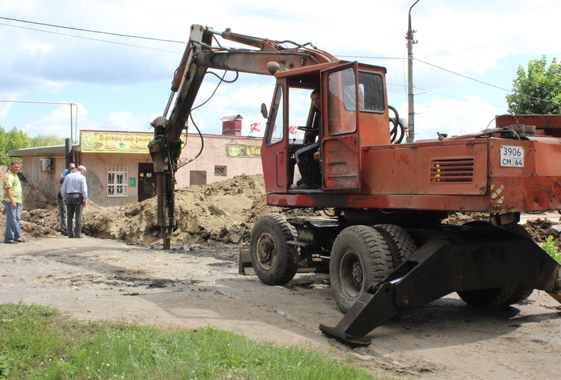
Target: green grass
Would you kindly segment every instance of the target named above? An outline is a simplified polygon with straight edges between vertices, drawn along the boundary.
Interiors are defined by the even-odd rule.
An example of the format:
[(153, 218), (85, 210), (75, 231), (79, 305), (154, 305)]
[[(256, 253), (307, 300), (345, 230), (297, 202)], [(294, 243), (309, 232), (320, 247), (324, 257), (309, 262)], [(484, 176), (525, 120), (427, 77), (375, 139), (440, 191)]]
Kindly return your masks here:
[(553, 236), (549, 235), (545, 243), (542, 244), (541, 248), (560, 264), (561, 264), (561, 255), (558, 250), (557, 245), (555, 241), (553, 241)]
[(376, 379), (376, 377), (358, 368), (351, 359), (343, 363), (331, 359), (308, 347), (275, 347), (271, 344), (260, 344), (249, 340), (237, 334), (208, 327), (196, 330), (167, 330), (127, 324), (97, 323), (81, 323), (60, 315), (58, 311), (46, 307), (20, 304), (0, 304), (0, 379), (163, 379), (167, 380), (184, 379)]

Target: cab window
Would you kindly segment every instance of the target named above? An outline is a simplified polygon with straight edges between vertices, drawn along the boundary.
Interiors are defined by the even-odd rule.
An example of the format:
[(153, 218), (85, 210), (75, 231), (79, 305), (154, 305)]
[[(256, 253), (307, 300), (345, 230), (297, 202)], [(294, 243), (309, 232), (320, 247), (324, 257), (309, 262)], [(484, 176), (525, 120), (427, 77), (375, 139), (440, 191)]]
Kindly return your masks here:
[(266, 145), (269, 146), (273, 145), (283, 140), (284, 136), (284, 115), (283, 108), (284, 90), (282, 82), (281, 84), (278, 84), (273, 105), (270, 116), (268, 130), (266, 140)]
[(328, 129), (330, 135), (334, 135), (346, 133), (351, 133), (356, 131), (356, 110), (355, 73), (352, 67), (344, 70), (329, 73), (328, 78)]

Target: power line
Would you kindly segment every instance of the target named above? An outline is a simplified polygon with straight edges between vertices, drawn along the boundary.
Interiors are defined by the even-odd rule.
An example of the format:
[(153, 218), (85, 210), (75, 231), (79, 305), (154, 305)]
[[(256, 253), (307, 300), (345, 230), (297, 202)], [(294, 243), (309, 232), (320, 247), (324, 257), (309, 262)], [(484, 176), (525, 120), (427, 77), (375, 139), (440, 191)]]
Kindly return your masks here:
[(37, 31), (45, 33), (53, 34), (76, 38), (89, 40), (102, 42), (119, 45), (140, 48), (145, 49), (165, 52), (177, 54), (182, 54), (182, 53), (161, 49), (147, 47), (117, 42), (104, 40), (73, 35), (43, 30), (25, 27), (13, 25), (8, 24), (0, 23), (0, 25), (29, 30)]
[[(450, 73), (476, 82), (492, 87), (505, 91), (509, 93), (513, 93), (513, 91), (502, 88), (473, 78), (458, 73), (438, 66), (421, 60), (415, 58), (415, 60), (428, 65), (436, 68)], [(518, 94), (519, 96), (523, 96), (532, 99), (549, 103), (557, 105), (561, 104), (559, 103), (554, 101), (550, 101), (545, 99), (539, 98), (524, 94)]]
[[(466, 99), (461, 97), (449, 94), (436, 91), (415, 86), (414, 88), (420, 90), (452, 98), (458, 99), (463, 101), (467, 101)], [(403, 87), (407, 88), (407, 85), (398, 84), (392, 83), (387, 83), (389, 82), (385, 83), (389, 86)], [(497, 108), (509, 109), (508, 108), (508, 107), (501, 106), (492, 104), (491, 103), (483, 102)], [(415, 94), (415, 96), (419, 96), (421, 94)]]
[(78, 31), (93, 33), (109, 35), (123, 37), (141, 39), (150, 40), (154, 41), (176, 43), (187, 44), (187, 41), (178, 41), (162, 39), (146, 37), (130, 35), (121, 34), (84, 29), (64, 26), (50, 24), (16, 19), (4, 17), (0, 17), (0, 19), (25, 23), (52, 27)]
[[(187, 44), (187, 42), (162, 39), (148, 37), (120, 34), (108, 32), (63, 26), (17, 19), (4, 17), (0, 17), (0, 19), (18, 22), (64, 29), (92, 33), (147, 40), (162, 42)], [(0, 23), (0, 25), (42, 32), (95, 41), (140, 48), (177, 54), (181, 54), (178, 52), (141, 46), (110, 41), (80, 36), (54, 32), (43, 30), (7, 24)], [(482, 84), (510, 93), (514, 92), (513, 91), (482, 81), (464, 75), (444, 68), (416, 58), (415, 60), (438, 69), (467, 79)], [(379, 57), (357, 56), (350, 56), (340, 55), (341, 58), (370, 59), (406, 60), (406, 58), (402, 57)], [(522, 96), (537, 100), (554, 104), (560, 103), (526, 95), (520, 94)], [(122, 5), (129, 5), (111, 1), (103, 0), (97, 0)], [(542, 84), (531, 81), (527, 79), (521, 79), (535, 84), (541, 86)], [(448, 95), (429, 90), (424, 90), (431, 92), (453, 97), (452, 95)], [(545, 85), (547, 88), (552, 86)]]
[[(445, 50), (439, 49), (435, 47), (425, 43), (423, 44), (443, 53), (449, 55), (462, 61), (463, 62), (467, 62), (473, 65), (481, 67), (508, 77), (514, 79), (519, 79), (525, 82), (533, 84), (539, 87), (546, 87), (551, 89), (555, 89), (557, 87), (537, 82), (530, 80), (528, 74), (528, 79), (522, 78), (518, 78), (514, 76), (495, 69), (488, 66), (483, 65), (458, 56)], [(515, 70), (519, 70), (520, 66), (517, 68), (507, 65), (502, 64), (502, 66)], [(559, 77), (559, 74), (554, 76)]]
[(481, 81), (467, 76), (438, 66), (416, 58), (414, 58), (416, 62), (417, 61), (436, 68), (453, 74), (473, 81), (492, 87), (508, 92), (512, 92), (511, 91), (491, 84), (486, 82)]

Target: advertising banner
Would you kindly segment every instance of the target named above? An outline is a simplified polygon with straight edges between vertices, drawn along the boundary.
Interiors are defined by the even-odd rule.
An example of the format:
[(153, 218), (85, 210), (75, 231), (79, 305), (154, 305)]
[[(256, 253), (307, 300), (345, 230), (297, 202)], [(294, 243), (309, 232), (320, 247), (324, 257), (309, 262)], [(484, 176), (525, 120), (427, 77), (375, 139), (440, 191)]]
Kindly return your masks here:
[(84, 152), (109, 153), (149, 153), (147, 146), (149, 142), (153, 139), (153, 134), (149, 133), (117, 132), (91, 131), (81, 131), (81, 151)]
[(227, 144), (227, 156), (234, 157), (261, 157), (261, 146), (254, 146), (242, 144)]

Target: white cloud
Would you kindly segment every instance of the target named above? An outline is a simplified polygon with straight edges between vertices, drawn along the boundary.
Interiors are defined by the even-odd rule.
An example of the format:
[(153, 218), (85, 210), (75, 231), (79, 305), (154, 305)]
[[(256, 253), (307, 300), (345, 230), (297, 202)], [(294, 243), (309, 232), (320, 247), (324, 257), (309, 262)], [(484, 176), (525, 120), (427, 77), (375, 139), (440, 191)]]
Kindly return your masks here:
[[(494, 125), (493, 119), (497, 114), (494, 107), (474, 97), (467, 97), (465, 102), (454, 100), (434, 100), (427, 106), (415, 106), (415, 116), (414, 120), (415, 134), (415, 140), (428, 139), (437, 139), (437, 132), (446, 134), (450, 137), (456, 135), (462, 135), (474, 133), (481, 131), (488, 127), (493, 129)], [(402, 104), (398, 109), (401, 117), (407, 117), (407, 104)]]

